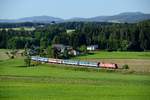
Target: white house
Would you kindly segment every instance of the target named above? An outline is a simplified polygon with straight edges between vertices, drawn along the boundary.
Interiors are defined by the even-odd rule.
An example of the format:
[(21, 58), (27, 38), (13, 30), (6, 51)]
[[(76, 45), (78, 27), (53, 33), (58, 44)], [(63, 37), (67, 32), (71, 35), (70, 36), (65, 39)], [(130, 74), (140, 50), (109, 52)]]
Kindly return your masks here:
[(96, 50), (97, 48), (98, 50), (98, 45), (89, 45), (91, 46), (87, 46), (87, 50), (92, 51)]

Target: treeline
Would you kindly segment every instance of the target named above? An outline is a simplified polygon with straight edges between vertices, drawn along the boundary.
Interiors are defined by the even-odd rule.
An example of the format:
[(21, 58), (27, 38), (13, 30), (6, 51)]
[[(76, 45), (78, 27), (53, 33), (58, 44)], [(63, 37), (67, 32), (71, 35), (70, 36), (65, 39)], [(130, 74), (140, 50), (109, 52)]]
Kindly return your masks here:
[(33, 32), (23, 30), (17, 31), (9, 29), (11, 30), (7, 30), (3, 29), (4, 30), (0, 30), (0, 48), (4, 48), (15, 49), (19, 49), (24, 48), (24, 47), (27, 42), (32, 43), (33, 43), (34, 39), (32, 38), (33, 36)]
[[(73, 46), (75, 49), (79, 47), (90, 45), (97, 44), (99, 45), (99, 49), (113, 51), (111, 50), (128, 51), (137, 51), (150, 50), (150, 20), (149, 20), (134, 24), (123, 23), (125, 24), (106, 23), (94, 22), (70, 22), (62, 23), (47, 25), (44, 27), (39, 27), (32, 31), (31, 32), (23, 30), (19, 31), (9, 30), (3, 30), (5, 29), (0, 30), (0, 48), (15, 48), (19, 49), (20, 48), (24, 48), (24, 47), (26, 43), (30, 44), (30, 46), (36, 46), (45, 49), (49, 46), (53, 44), (61, 44)], [(68, 28), (69, 29), (75, 30), (67, 33)]]
[(11, 28), (24, 27), (36, 27), (40, 25), (46, 25), (48, 24), (39, 23), (25, 22), (21, 23), (0, 23), (0, 28)]

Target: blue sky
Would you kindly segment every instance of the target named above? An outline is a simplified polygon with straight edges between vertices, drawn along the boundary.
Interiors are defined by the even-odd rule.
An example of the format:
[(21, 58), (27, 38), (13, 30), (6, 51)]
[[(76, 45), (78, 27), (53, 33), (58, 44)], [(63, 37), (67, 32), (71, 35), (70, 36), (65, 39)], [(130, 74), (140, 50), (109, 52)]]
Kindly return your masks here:
[(136, 12), (138, 11), (146, 13), (150, 13), (150, 9), (149, 4), (150, 6), (150, 0), (0, 0), (0, 19), (13, 19), (25, 17), (36, 16), (45, 15), (63, 18), (82, 17), (89, 17), (107, 15), (112, 15), (117, 14), (123, 12)]

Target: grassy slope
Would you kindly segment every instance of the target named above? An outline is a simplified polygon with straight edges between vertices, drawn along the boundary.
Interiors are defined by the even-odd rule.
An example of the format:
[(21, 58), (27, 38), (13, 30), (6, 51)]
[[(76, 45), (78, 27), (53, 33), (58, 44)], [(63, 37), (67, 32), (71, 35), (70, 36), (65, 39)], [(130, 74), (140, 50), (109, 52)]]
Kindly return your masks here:
[(80, 57), (82, 59), (83, 58), (87, 59), (85, 58), (89, 59), (87, 58), (94, 59), (150, 59), (150, 52), (112, 52), (100, 51), (96, 51), (98, 52), (94, 52), (94, 54), (88, 55), (77, 57), (75, 57), (79, 59)]
[(1, 61), (0, 64), (0, 81), (0, 99), (7, 100), (41, 100), (79, 100), (117, 100), (115, 99), (122, 100), (149, 100), (150, 98), (150, 76), (148, 75), (144, 75), (124, 74), (116, 73), (96, 72), (90, 72), (80, 71), (61, 69), (54, 66), (60, 66), (64, 67), (61, 65), (42, 65), (35, 67), (29, 67), (27, 68), (22, 66), (23, 64), (23, 60), (21, 59), (14, 59), (16, 60)]

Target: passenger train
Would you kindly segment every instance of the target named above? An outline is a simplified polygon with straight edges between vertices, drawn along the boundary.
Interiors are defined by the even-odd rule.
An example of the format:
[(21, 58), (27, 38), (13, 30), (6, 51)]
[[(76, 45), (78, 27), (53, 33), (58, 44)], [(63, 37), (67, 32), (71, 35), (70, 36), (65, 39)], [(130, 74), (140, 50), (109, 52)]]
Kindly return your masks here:
[(75, 60), (67, 60), (61, 59), (47, 58), (37, 56), (33, 56), (32, 55), (31, 60), (36, 61), (48, 63), (61, 64), (73, 65), (80, 66), (93, 67), (102, 68), (106, 68), (117, 69), (118, 68), (117, 64), (111, 63), (96, 62), (85, 61)]

